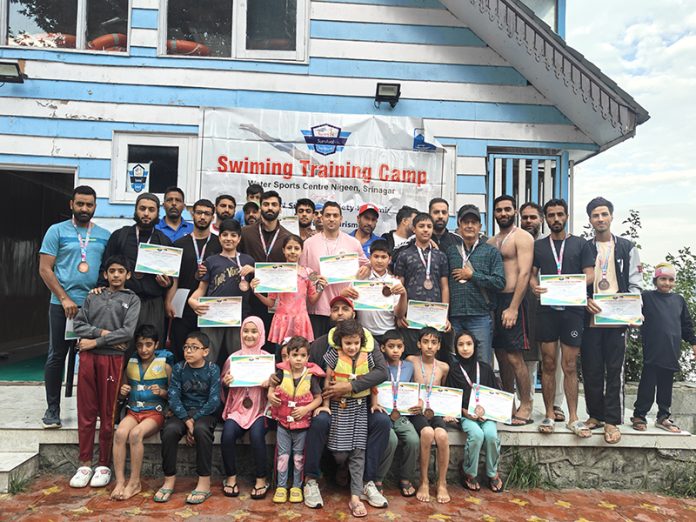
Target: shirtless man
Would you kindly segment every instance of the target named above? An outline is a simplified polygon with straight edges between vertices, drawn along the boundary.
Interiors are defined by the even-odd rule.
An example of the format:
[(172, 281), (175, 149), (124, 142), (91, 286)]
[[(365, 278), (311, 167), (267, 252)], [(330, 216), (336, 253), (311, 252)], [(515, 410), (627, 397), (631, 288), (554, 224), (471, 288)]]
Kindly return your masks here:
[(514, 223), (517, 214), (515, 198), (503, 194), (494, 200), (494, 217), (500, 230), (498, 234), (490, 239), (488, 243), (500, 250), (503, 260), (506, 283), (502, 292), (498, 295), (494, 328), (493, 346), (501, 369), (501, 377), (504, 389), (509, 392), (514, 392), (513, 375), (520, 395), (520, 404), (512, 419), (513, 426), (530, 424), (532, 411), (529, 371), (523, 357), (523, 350), (529, 349), (526, 333), (526, 315), (525, 296), (531, 273), (534, 241), (530, 234), (517, 228)]

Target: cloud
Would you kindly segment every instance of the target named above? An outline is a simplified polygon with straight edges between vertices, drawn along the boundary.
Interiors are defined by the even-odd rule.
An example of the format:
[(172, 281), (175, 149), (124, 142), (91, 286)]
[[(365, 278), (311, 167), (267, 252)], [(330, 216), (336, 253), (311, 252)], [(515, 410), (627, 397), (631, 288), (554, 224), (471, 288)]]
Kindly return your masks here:
[(569, 2), (567, 12), (568, 42), (598, 66), (650, 112), (651, 120), (637, 128), (637, 136), (577, 166), (574, 183), (575, 222), (579, 225), (587, 222), (584, 210), (585, 202), (600, 193), (613, 201), (617, 209), (615, 224), (621, 232), (620, 221), (627, 217), (629, 208), (640, 211), (643, 224), (641, 239), (645, 259), (653, 263), (684, 246), (696, 247), (696, 221), (689, 210), (696, 199), (696, 147), (692, 144), (696, 131), (696, 105), (693, 100), (693, 93), (696, 88), (696, 12), (691, 0), (665, 0), (658, 2), (646, 0), (614, 0), (610, 2), (595, 0), (584, 0), (580, 2)]

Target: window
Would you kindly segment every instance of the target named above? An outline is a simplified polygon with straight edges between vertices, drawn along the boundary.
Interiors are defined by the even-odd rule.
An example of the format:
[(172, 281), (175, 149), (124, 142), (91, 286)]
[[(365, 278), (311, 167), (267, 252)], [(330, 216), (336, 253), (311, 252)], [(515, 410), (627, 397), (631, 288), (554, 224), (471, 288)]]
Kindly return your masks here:
[(198, 189), (195, 160), (197, 136), (174, 136), (147, 134), (115, 133), (113, 142), (114, 146), (111, 181), (110, 201), (116, 203), (127, 203), (134, 202), (139, 193), (150, 192), (163, 196), (166, 188), (173, 185), (181, 187), (187, 196), (187, 204), (193, 204)]
[(306, 57), (309, 4), (308, 0), (200, 0), (196, 2), (185, 0), (165, 0), (166, 23), (161, 24), (167, 27), (162, 54), (252, 59), (304, 61)]
[(0, 17), (2, 42), (10, 46), (31, 47), (54, 49), (76, 49), (115, 52), (123, 52), (127, 51), (128, 19), (128, 0), (0, 0)]

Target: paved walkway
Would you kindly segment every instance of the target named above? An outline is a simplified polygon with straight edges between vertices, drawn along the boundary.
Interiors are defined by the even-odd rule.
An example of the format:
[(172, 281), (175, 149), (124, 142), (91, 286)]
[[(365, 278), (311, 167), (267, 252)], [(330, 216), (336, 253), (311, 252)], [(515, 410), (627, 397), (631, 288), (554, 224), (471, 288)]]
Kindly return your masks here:
[[(252, 501), (248, 495), (250, 484), (242, 484), (242, 495), (235, 499), (223, 497), (220, 488), (214, 489), (214, 495), (200, 506), (186, 506), (185, 495), (196, 483), (191, 479), (180, 479), (173, 499), (168, 504), (155, 504), (151, 497), (161, 480), (145, 479), (143, 493), (127, 501), (110, 501), (107, 490), (71, 489), (65, 476), (45, 475), (33, 481), (26, 492), (16, 495), (0, 495), (0, 518), (7, 521), (118, 520), (158, 521), (205, 520), (271, 521), (279, 522), (340, 521), (352, 519), (347, 507), (347, 495), (334, 488), (324, 489), (325, 509), (311, 510), (301, 505), (286, 504), (279, 506), (271, 502), (271, 491), (264, 501)], [(454, 499), (450, 504), (420, 503), (415, 498), (403, 499), (396, 490), (388, 489), (386, 493), (391, 502), (388, 509), (369, 508), (366, 520), (411, 521), (431, 520), (448, 521), (472, 520), (516, 522), (568, 521), (599, 522), (628, 521), (696, 521), (696, 499), (679, 499), (652, 494), (589, 490), (551, 490), (513, 491), (495, 494), (485, 489), (472, 495), (457, 486), (450, 488)]]

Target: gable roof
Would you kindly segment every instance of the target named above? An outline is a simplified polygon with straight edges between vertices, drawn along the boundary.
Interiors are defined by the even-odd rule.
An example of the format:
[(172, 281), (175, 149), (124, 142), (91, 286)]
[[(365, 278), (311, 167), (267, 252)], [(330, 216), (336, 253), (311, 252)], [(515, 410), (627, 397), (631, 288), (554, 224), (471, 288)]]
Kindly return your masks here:
[[(440, 0), (443, 5), (515, 68), (538, 90), (599, 146), (600, 152), (634, 136), (637, 126), (647, 121), (650, 116), (641, 105), (598, 68), (577, 51), (571, 47), (529, 8), (519, 0)], [(575, 161), (581, 161), (596, 153), (586, 152), (575, 157)]]

